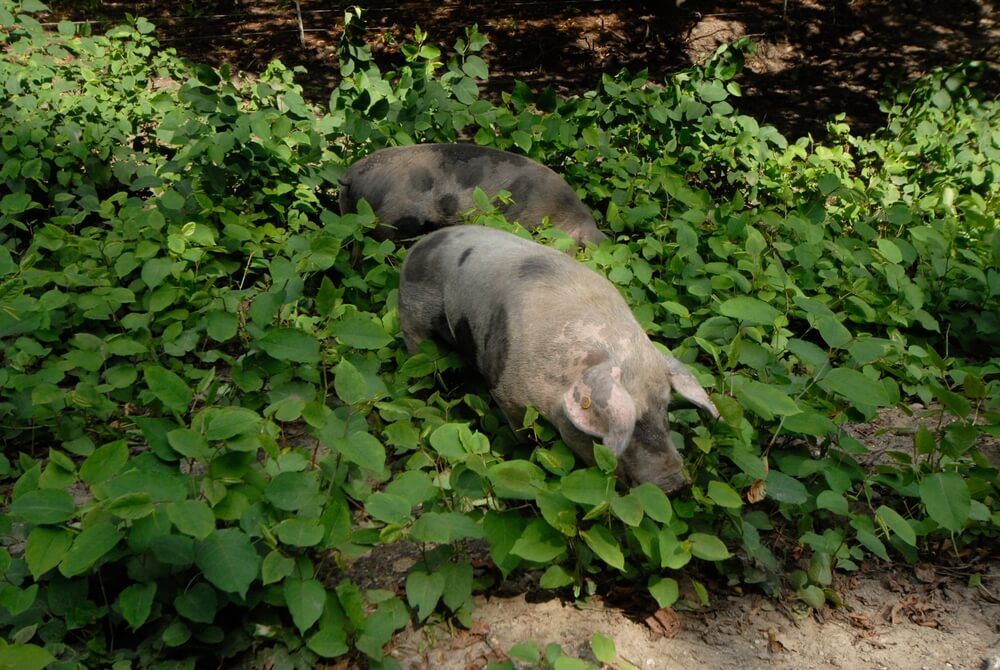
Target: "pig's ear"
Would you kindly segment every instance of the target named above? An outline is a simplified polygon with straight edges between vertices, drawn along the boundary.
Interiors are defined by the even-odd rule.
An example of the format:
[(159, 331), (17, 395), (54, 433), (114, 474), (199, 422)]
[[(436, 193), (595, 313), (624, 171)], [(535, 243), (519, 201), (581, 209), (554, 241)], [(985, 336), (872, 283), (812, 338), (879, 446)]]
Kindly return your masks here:
[(685, 399), (715, 419), (719, 419), (719, 412), (697, 379), (684, 364), (675, 358), (664, 354), (663, 359), (666, 367), (669, 384), (673, 390)]
[(621, 369), (608, 363), (604, 363), (587, 369), (583, 374), (563, 395), (563, 408), (566, 415), (576, 428), (599, 439), (618, 457), (623, 453), (630, 442), (636, 419), (636, 411), (634, 401), (620, 382)]

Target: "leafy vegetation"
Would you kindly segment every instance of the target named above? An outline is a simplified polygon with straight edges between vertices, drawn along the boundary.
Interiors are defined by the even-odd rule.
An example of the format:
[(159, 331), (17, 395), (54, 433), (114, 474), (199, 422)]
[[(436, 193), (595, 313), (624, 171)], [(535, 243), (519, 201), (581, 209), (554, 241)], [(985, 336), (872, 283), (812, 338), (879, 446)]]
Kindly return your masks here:
[[(686, 580), (701, 600), (709, 597), (690, 562), (777, 595), (783, 587), (811, 608), (837, 602), (831, 576), (864, 560), (916, 559), (922, 551), (955, 551), (998, 536), (1000, 477), (982, 448), (1000, 436), (1000, 232), (1000, 105), (975, 96), (976, 63), (937, 72), (887, 101), (884, 131), (864, 138), (834, 122), (830, 142), (791, 141), (734, 108), (745, 42), (721, 48), (705, 63), (653, 87), (643, 73), (605, 76), (599, 89), (569, 100), (516, 85), (497, 105), (479, 98), (477, 84), (488, 76), (475, 28), (445, 56), (418, 31), (399, 70), (381, 73), (361, 37), (361, 16), (348, 10), (339, 84), (325, 111), (305, 102), (291, 72), (276, 63), (252, 81), (184, 62), (157, 46), (145, 19), (94, 37), (67, 23), (48, 33), (37, 21), (38, 0), (0, 1), (0, 418), (4, 509), (0, 519), (0, 665), (21, 668), (110, 666), (185, 667), (255, 651), (281, 667), (311, 667), (319, 658), (364, 655), (372, 667), (394, 666), (383, 647), (408, 622), (444, 616), (469, 624), (473, 595), (518, 570), (541, 569), (541, 586), (586, 596), (613, 580), (641, 581), (661, 607), (674, 605)], [(336, 214), (337, 178), (353, 159), (385, 144), (463, 139), (526, 153), (564, 173), (615, 239), (579, 256), (617, 284), (652, 337), (700, 372), (724, 418), (714, 426), (697, 423), (693, 410), (676, 410), (695, 484), (670, 499), (655, 487), (615, 488), (613, 455), (597, 445), (597, 467), (581, 468), (548, 424), (531, 415), (519, 440), (456, 355), (431, 343), (409, 357), (398, 338), (397, 285), (404, 248), (371, 239), (372, 213)], [(352, 559), (402, 539), (425, 546), (401, 593), (359, 587), (346, 570)], [(922, 415), (911, 448), (876, 459), (844, 429), (891, 406)], [(511, 657), (536, 664), (557, 664), (562, 650), (522, 646)], [(495, 569), (477, 573), (469, 560), (483, 540)], [(612, 663), (615, 645), (595, 637), (595, 658)], [(508, 226), (484, 200), (478, 223)], [(541, 242), (566, 244), (558, 232), (542, 230)]]

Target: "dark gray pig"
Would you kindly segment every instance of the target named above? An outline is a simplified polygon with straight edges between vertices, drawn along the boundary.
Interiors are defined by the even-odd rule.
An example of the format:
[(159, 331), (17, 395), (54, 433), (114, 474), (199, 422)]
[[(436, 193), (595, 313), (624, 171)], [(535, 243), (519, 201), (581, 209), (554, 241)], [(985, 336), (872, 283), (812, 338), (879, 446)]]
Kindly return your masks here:
[(371, 206), (381, 222), (374, 235), (379, 239), (401, 239), (413, 237), (437, 228), (462, 223), (461, 214), (474, 208), (473, 193), (477, 185), (491, 198), (502, 190), (510, 191), (512, 202), (499, 208), (505, 217), (530, 229), (538, 227), (547, 215), (552, 225), (566, 232), (580, 244), (586, 241), (599, 242), (606, 237), (596, 226), (591, 212), (566, 182), (553, 170), (521, 155), (471, 144), (425, 144), (384, 148), (354, 162), (341, 179), (340, 208), (342, 214), (356, 211), (357, 201), (363, 197)]
[(718, 411), (692, 373), (677, 359), (661, 354), (652, 344), (613, 284), (566, 254), (493, 228), (466, 225), (447, 228), (429, 234), (411, 248), (403, 265), (399, 293), (399, 312), (403, 336), (411, 354), (425, 338), (433, 337), (455, 348), (476, 366), (489, 385), (493, 396), (515, 429), (521, 426), (525, 407), (532, 406), (553, 423), (568, 446), (588, 463), (593, 463), (592, 441), (601, 440), (619, 458), (619, 474), (629, 483), (653, 482), (669, 493), (687, 484), (681, 456), (671, 441), (666, 411), (673, 390), (715, 419)]

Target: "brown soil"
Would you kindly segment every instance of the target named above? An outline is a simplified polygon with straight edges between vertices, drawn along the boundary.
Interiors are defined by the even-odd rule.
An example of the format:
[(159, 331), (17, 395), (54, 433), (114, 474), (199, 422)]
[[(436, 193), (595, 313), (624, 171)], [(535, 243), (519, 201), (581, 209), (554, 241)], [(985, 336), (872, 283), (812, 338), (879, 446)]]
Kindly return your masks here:
[[(491, 71), (486, 93), (495, 96), (519, 79), (538, 90), (550, 85), (563, 94), (581, 93), (596, 86), (602, 73), (648, 69), (653, 81), (690, 65), (723, 42), (750, 35), (760, 46), (740, 80), (745, 94), (740, 108), (793, 138), (805, 134), (824, 135), (826, 121), (841, 111), (857, 131), (872, 131), (883, 123), (876, 103), (889, 82), (911, 80), (937, 66), (978, 58), (994, 65), (983, 86), (989, 96), (1000, 94), (1000, 5), (997, 0), (830, 0), (777, 0), (749, 2), (745, 0), (690, 0), (631, 2), (616, 0), (420, 1), (386, 0), (366, 4), (370, 40), (385, 61), (397, 58), (394, 44), (412, 39), (414, 25), (419, 24), (433, 43), (449, 47), (474, 22), (492, 42), (485, 55)], [(179, 2), (175, 0), (88, 3), (54, 0), (59, 18), (121, 20), (126, 13), (148, 17), (157, 25), (160, 41), (192, 59), (213, 64), (229, 63), (248, 72), (261, 71), (272, 58), (308, 70), (301, 80), (313, 100), (325, 101), (338, 78), (336, 48), (342, 29), (343, 5), (307, 0), (297, 3), (287, 0)]]
[[(910, 80), (936, 67), (969, 59), (983, 59), (994, 68), (980, 85), (989, 96), (1000, 95), (1000, 17), (997, 0), (830, 0), (745, 1), (737, 0), (692, 0), (680, 3), (597, 0), (489, 2), (386, 2), (368, 7), (369, 35), (382, 59), (394, 60), (392, 44), (412, 38), (412, 26), (419, 23), (435, 44), (451, 45), (472, 22), (492, 41), (485, 55), (492, 73), (485, 93), (495, 97), (519, 78), (538, 90), (550, 85), (563, 94), (581, 93), (595, 86), (602, 73), (647, 68), (653, 81), (691, 64), (723, 42), (747, 34), (761, 45), (740, 79), (744, 92), (741, 109), (792, 137), (823, 134), (831, 116), (842, 111), (857, 132), (872, 132), (883, 123), (876, 100), (889, 82)], [(390, 653), (407, 668), (480, 669), (520, 641), (558, 642), (567, 653), (592, 659), (588, 642), (596, 631), (614, 639), (620, 658), (641, 669), (707, 668), (962, 668), (1000, 670), (1000, 557), (994, 553), (943, 557), (936, 565), (882, 565), (874, 558), (856, 575), (839, 574), (835, 586), (845, 607), (810, 613), (791, 597), (774, 598), (717, 587), (707, 608), (662, 610), (655, 621), (636, 611), (618, 609), (599, 596), (576, 604), (553, 598), (529, 603), (530, 592), (513, 584), (478, 600), (471, 631), (438, 625), (407, 629), (390, 644)], [(64, 0), (55, 13), (58, 18), (120, 20), (126, 12), (154, 20), (161, 43), (196, 61), (231, 65), (248, 72), (261, 71), (272, 58), (308, 69), (301, 79), (312, 99), (323, 102), (337, 81), (336, 52), (344, 10), (311, 0), (301, 1), (301, 26), (295, 3), (288, 0), (189, 2), (170, 1), (81, 3)], [(399, 545), (354, 567), (359, 584), (402, 592), (406, 571), (415, 559), (415, 548)], [(876, 452), (909, 443), (903, 417), (893, 415), (854, 432)], [(982, 587), (967, 585), (971, 575), (982, 577)]]

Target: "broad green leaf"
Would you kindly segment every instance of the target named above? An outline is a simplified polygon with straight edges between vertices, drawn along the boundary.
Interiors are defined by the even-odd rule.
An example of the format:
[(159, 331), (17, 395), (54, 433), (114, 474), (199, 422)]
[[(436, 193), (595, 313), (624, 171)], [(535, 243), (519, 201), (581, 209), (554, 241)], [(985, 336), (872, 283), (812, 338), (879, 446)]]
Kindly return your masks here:
[(76, 513), (76, 506), (71, 495), (67, 491), (51, 489), (36, 489), (17, 496), (11, 504), (9, 510), (10, 516), (28, 523), (37, 524), (57, 524), (68, 520)]
[(205, 440), (226, 440), (241, 435), (258, 430), (262, 419), (258, 413), (245, 407), (214, 407), (204, 410), (204, 420)]
[(911, 546), (916, 546), (916, 535), (912, 526), (896, 511), (884, 505), (880, 505), (876, 511), (876, 518), (880, 520), (902, 540)]
[(648, 584), (648, 589), (660, 608), (667, 608), (672, 606), (677, 600), (679, 596), (679, 584), (674, 578), (664, 578), (654, 575), (650, 577)]
[(237, 315), (221, 310), (211, 310), (205, 314), (206, 331), (209, 337), (218, 342), (226, 342), (237, 335), (239, 321)]
[(611, 501), (611, 512), (629, 526), (636, 527), (641, 523), (644, 515), (644, 505), (639, 496), (634, 491), (624, 496), (615, 495)]
[(704, 560), (713, 561), (719, 561), (728, 559), (731, 555), (724, 543), (716, 536), (703, 533), (693, 533), (686, 539), (690, 546), (690, 550), (693, 555)]
[(393, 341), (393, 337), (386, 332), (380, 321), (372, 316), (358, 314), (345, 318), (334, 323), (330, 329), (331, 334), (347, 346), (359, 349), (379, 349), (386, 346)]
[(52, 528), (44, 526), (36, 526), (31, 531), (28, 536), (25, 548), (25, 560), (32, 575), (36, 581), (43, 575), (61, 562), (73, 541), (73, 534), (68, 530)]
[(347, 460), (372, 472), (381, 473), (385, 467), (385, 448), (377, 438), (365, 432), (356, 432), (344, 437), (338, 437), (333, 440), (330, 446)]
[(263, 559), (261, 572), (262, 578), (262, 583), (266, 585), (280, 581), (292, 574), (295, 567), (295, 561), (292, 559), (283, 555), (277, 550), (273, 550)]
[(288, 546), (303, 547), (312, 547), (318, 545), (324, 537), (325, 530), (318, 519), (296, 518), (289, 518), (281, 521), (273, 530), (281, 543)]
[(5, 642), (0, 642), (0, 670), (42, 670), (58, 660), (46, 649), (33, 644), (9, 644)]
[(215, 618), (219, 604), (216, 590), (208, 584), (203, 582), (198, 582), (185, 591), (178, 594), (174, 599), (174, 606), (177, 612), (189, 620), (196, 623), (211, 624)]
[(788, 475), (777, 470), (771, 470), (766, 477), (766, 494), (768, 498), (780, 502), (794, 504), (804, 504), (808, 499), (808, 491), (801, 482)]
[(131, 584), (119, 594), (117, 601), (118, 609), (133, 631), (142, 626), (148, 619), (151, 612), (154, 598), (157, 591), (157, 584), (153, 582)]
[(836, 316), (828, 315), (816, 319), (815, 325), (824, 341), (832, 348), (840, 348), (846, 345), (851, 341), (852, 337), (850, 332)]
[(304, 634), (321, 616), (326, 600), (326, 592), (321, 583), (314, 579), (286, 579), (283, 583), (283, 592), (288, 609), (294, 623), (300, 632)]
[(314, 506), (319, 502), (319, 482), (315, 471), (302, 471), (300, 472), (283, 472), (278, 474), (269, 482), (264, 491), (265, 497), (276, 507), (281, 510), (293, 512)]
[(819, 386), (829, 392), (835, 393), (852, 402), (877, 407), (883, 407), (892, 404), (881, 382), (872, 379), (857, 370), (846, 368), (836, 368), (827, 373), (819, 382)]
[(421, 621), (425, 620), (433, 611), (444, 592), (445, 586), (444, 576), (437, 572), (429, 574), (419, 570), (413, 570), (407, 577), (405, 585), (407, 600), (411, 607), (417, 608), (417, 618)]
[(320, 622), (319, 630), (307, 640), (307, 647), (313, 652), (322, 657), (329, 658), (334, 658), (345, 655), (350, 649), (347, 643), (347, 633), (342, 621), (329, 621), (325, 619)]
[(220, 529), (207, 538), (195, 543), (195, 562), (207, 580), (223, 592), (238, 594), (244, 598), (251, 582), (259, 576), (260, 559), (249, 538), (243, 531), (237, 528)]
[(59, 572), (66, 577), (72, 577), (88, 571), (103, 557), (115, 547), (121, 538), (120, 532), (111, 522), (101, 521), (85, 529), (77, 536), (59, 564)]
[(216, 520), (213, 511), (205, 502), (198, 500), (186, 500), (170, 503), (165, 507), (168, 517), (181, 533), (201, 540), (209, 536), (216, 528)]
[(456, 512), (426, 512), (418, 518), (411, 528), (410, 533), (411, 539), (423, 542), (442, 543), (448, 543), (459, 539), (472, 538), (482, 538), (484, 534), (483, 527), (467, 514)]
[(719, 312), (724, 315), (746, 324), (757, 325), (774, 325), (781, 312), (770, 305), (756, 298), (745, 296), (740, 296), (723, 301), (719, 306)]
[(716, 480), (712, 480), (708, 485), (707, 491), (708, 497), (720, 506), (733, 509), (738, 509), (742, 508), (743, 503), (739, 494), (730, 486), (727, 483)]
[(320, 342), (312, 335), (299, 329), (286, 327), (269, 328), (263, 336), (256, 341), (263, 351), (276, 360), (297, 363), (318, 363), (320, 359)]
[(561, 565), (550, 565), (541, 576), (539, 580), (539, 587), (545, 589), (554, 589), (559, 588), (573, 584), (575, 580), (572, 574), (568, 572)]
[(193, 398), (193, 394), (188, 386), (180, 376), (160, 366), (151, 365), (144, 368), (144, 379), (150, 391), (170, 410), (177, 413), (182, 413), (186, 412)]
[(501, 571), (504, 577), (520, 564), (520, 558), (510, 553), (512, 548), (523, 532), (527, 524), (526, 520), (517, 511), (499, 512), (491, 510), (487, 512), (483, 524), (485, 535), (490, 547), (490, 556), (493, 562)]
[(829, 490), (824, 490), (818, 494), (816, 501), (817, 508), (827, 509), (841, 516), (847, 516), (849, 512), (849, 507), (847, 499), (840, 493)]
[[(553, 528), (570, 537), (575, 536), (577, 531), (577, 506), (558, 492), (541, 489), (536, 493), (536, 502), (543, 517)], [(641, 510), (639, 514), (641, 520)]]
[(575, 502), (594, 506), (609, 502), (614, 493), (614, 479), (609, 475), (594, 469), (588, 468), (575, 470), (561, 480), (559, 491), (568, 499)]
[(596, 659), (603, 664), (613, 664), (617, 659), (617, 653), (614, 641), (610, 638), (600, 633), (595, 633), (591, 638), (590, 645)]
[(653, 484), (647, 482), (633, 488), (632, 493), (639, 500), (642, 505), (646, 515), (655, 521), (662, 523), (669, 523), (673, 515), (673, 511), (669, 499), (663, 491), (663, 490)]
[(545, 475), (541, 468), (533, 463), (523, 460), (508, 460), (490, 466), (487, 471), (487, 477), (493, 485), (495, 494), (501, 498), (531, 500), (535, 498), (538, 488), (545, 480)]
[(775, 386), (766, 384), (750, 379), (744, 379), (735, 389), (737, 398), (742, 405), (766, 420), (770, 420), (777, 416), (786, 416), (798, 413), (801, 409), (796, 402), (783, 391)]
[(401, 524), (409, 518), (413, 503), (401, 496), (385, 492), (375, 492), (365, 503), (365, 509), (371, 517), (388, 524)]
[(588, 529), (580, 531), (580, 536), (595, 554), (610, 566), (620, 570), (624, 570), (624, 556), (618, 542), (612, 533), (605, 527), (595, 525)]
[(210, 452), (209, 444), (201, 434), (193, 430), (186, 428), (180, 428), (171, 431), (166, 434), (167, 441), (172, 449), (178, 454), (185, 457), (201, 461), (207, 460)]
[(472, 594), (474, 573), (472, 565), (466, 561), (456, 563), (447, 563), (438, 569), (445, 581), (442, 599), (446, 606), (453, 611), (457, 610), (467, 602)]
[(891, 263), (897, 264), (902, 262), (903, 256), (898, 246), (890, 240), (883, 238), (879, 238), (876, 242), (876, 246), (883, 257)]
[(362, 373), (348, 359), (341, 359), (334, 369), (334, 388), (341, 401), (348, 405), (356, 405), (371, 400), (368, 385)]
[(79, 473), (81, 480), (91, 485), (99, 484), (109, 479), (118, 472), (127, 461), (129, 454), (127, 440), (116, 440), (100, 447), (84, 460), (80, 467)]
[(968, 521), (971, 508), (971, 498), (968, 485), (960, 474), (954, 472), (930, 473), (920, 481), (919, 490), (921, 499), (925, 505), (929, 516), (942, 527), (952, 532), (960, 532)]
[(536, 519), (528, 524), (520, 536), (510, 549), (510, 553), (532, 562), (545, 563), (552, 561), (566, 552), (566, 544), (562, 534), (555, 530), (544, 521)]

